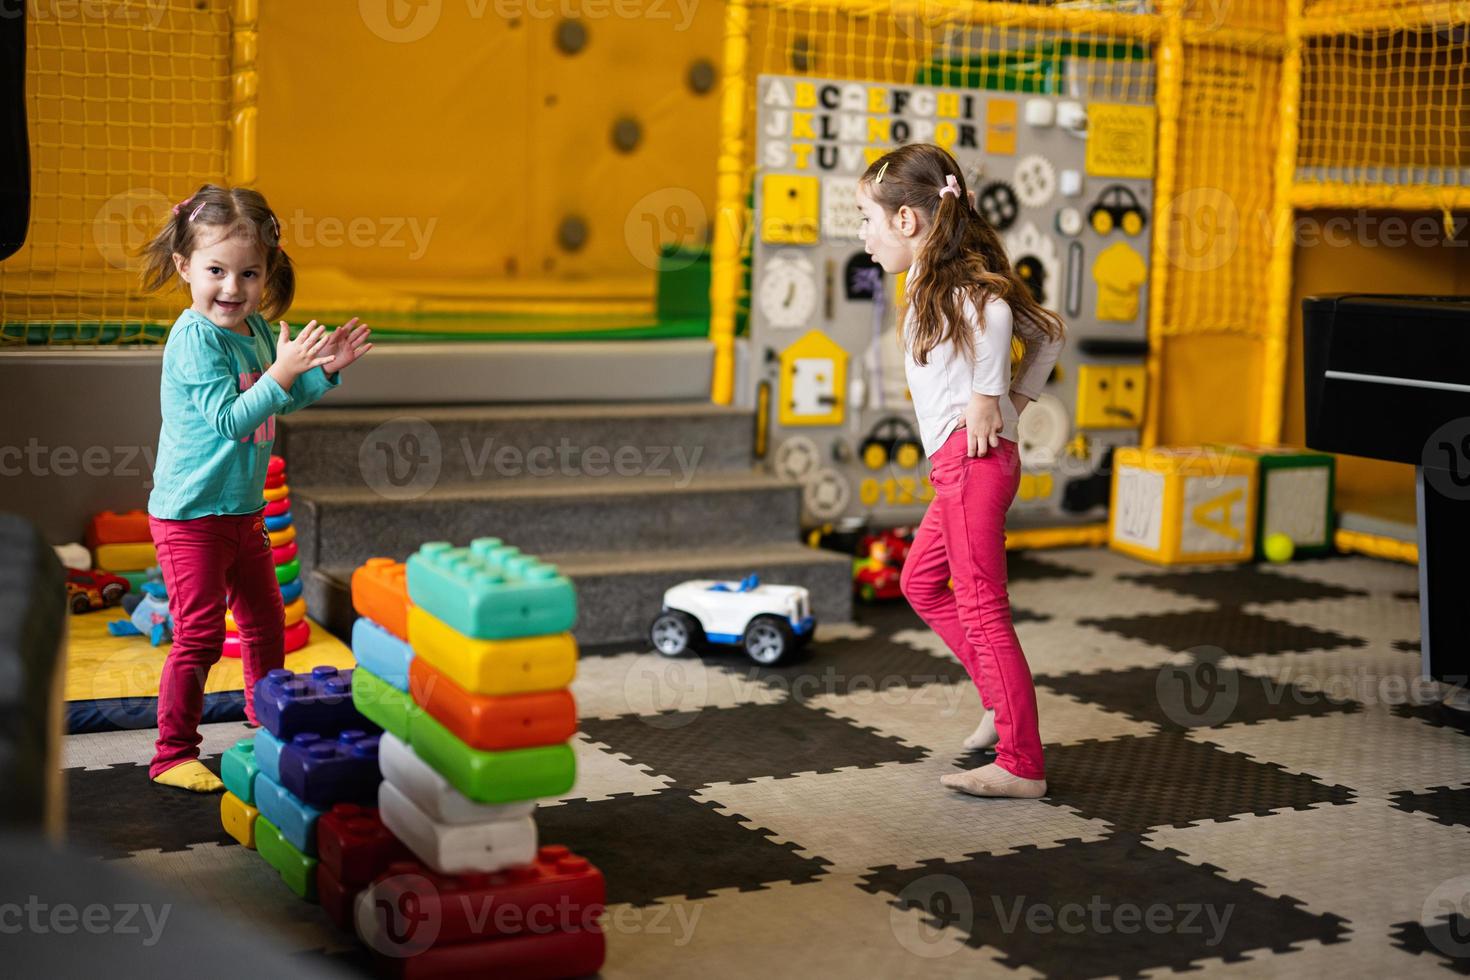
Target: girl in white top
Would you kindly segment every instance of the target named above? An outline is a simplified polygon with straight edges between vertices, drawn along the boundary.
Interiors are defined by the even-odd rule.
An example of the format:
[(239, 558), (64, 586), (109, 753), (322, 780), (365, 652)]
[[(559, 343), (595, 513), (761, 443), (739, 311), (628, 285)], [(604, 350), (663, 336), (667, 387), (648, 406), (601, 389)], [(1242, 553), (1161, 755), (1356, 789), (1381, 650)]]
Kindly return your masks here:
[[(1016, 435), (1018, 415), (1040, 392), (1060, 352), (1065, 329), (1057, 315), (1041, 307), (1011, 267), (996, 231), (972, 206), (955, 159), (937, 145), (907, 145), (876, 160), (861, 179), (857, 193), (865, 248), (890, 275), (907, 272), (906, 309), (900, 333), (909, 384), (935, 493), (903, 566), (903, 594), (966, 667), (988, 711), (963, 747), (975, 750), (995, 747), (995, 762), (942, 777), (943, 785), (978, 796), (1037, 798), (1047, 793), (1032, 677), (1012, 625), (1007, 591), (1004, 522), (1021, 477)], [(1011, 375), (1012, 335), (1024, 341), (1025, 351), (1014, 380)]]

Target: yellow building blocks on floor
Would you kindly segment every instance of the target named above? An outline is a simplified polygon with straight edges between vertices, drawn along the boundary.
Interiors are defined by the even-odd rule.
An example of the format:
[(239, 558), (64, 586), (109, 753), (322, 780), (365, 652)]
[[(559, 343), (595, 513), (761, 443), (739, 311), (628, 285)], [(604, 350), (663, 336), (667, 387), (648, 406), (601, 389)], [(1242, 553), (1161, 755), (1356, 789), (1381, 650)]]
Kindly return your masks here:
[(417, 606), (412, 606), (408, 615), (409, 640), (416, 655), (466, 691), (483, 695), (505, 695), (562, 689), (570, 684), (576, 673), (577, 646), (570, 633), (501, 640), (485, 640), (473, 638), (459, 632)]
[(1254, 555), (1258, 471), (1254, 460), (1244, 455), (1205, 447), (1142, 448), (1125, 446), (1115, 452), (1109, 543), (1113, 549), (1134, 557), (1165, 565), (1246, 561)]
[(150, 542), (102, 544), (96, 548), (94, 558), (97, 568), (110, 572), (137, 571), (147, 569), (158, 564), (154, 545)]
[(220, 808), (221, 822), (225, 831), (243, 846), (251, 849), (255, 849), (255, 825), (259, 813), (258, 808), (245, 803), (231, 792), (226, 791), (221, 796)]

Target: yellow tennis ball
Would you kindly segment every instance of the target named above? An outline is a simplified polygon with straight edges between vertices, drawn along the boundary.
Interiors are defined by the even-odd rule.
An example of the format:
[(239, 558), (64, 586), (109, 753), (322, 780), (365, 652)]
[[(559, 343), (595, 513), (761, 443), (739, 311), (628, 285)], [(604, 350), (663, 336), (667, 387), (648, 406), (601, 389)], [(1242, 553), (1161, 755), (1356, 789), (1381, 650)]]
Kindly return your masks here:
[(1286, 563), (1292, 559), (1294, 552), (1294, 544), (1290, 537), (1283, 532), (1275, 532), (1266, 536), (1263, 549), (1267, 559), (1274, 563)]

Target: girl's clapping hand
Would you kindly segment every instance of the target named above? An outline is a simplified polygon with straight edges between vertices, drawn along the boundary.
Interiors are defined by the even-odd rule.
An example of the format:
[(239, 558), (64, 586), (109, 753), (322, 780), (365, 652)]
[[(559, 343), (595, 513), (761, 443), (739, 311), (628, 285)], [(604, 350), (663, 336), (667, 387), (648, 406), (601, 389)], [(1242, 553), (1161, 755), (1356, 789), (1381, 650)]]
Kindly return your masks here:
[(322, 367), (329, 374), (337, 373), (353, 363), (372, 349), (373, 345), (367, 341), (371, 331), (368, 326), (359, 322), (358, 318), (354, 317), (341, 327), (329, 334), (322, 353), (331, 359)]
[(312, 320), (293, 340), (290, 335), (290, 328), (286, 321), (280, 321), (281, 331), (277, 346), (274, 367), (280, 367), (292, 378), (298, 377), (313, 368), (328, 363), (332, 358), (323, 352), (330, 339), (323, 326)]

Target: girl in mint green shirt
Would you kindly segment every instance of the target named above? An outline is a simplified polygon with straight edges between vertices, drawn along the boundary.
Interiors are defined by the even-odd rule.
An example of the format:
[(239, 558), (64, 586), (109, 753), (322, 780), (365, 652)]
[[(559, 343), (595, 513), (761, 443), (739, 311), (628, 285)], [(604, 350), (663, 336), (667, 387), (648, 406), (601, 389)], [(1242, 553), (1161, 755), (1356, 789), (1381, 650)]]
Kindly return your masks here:
[(159, 733), (149, 775), (157, 782), (198, 792), (218, 791), (224, 784), (198, 761), (204, 685), (210, 668), (222, 657), (227, 606), (236, 621), (244, 677), (246, 718), (254, 724), (253, 696), (256, 679), (283, 665), (285, 611), (263, 515), (265, 487), (275, 433), (275, 416), (305, 408), (340, 383), (340, 372), (371, 350), (368, 328), (355, 318), (331, 333), (313, 320), (293, 339), (284, 320), (276, 338), (267, 322), (285, 312), (294, 294), (294, 271), (280, 243), (279, 221), (258, 191), (207, 185), (174, 208), (170, 219), (145, 249), (144, 287), (154, 291), (179, 281), (193, 300), (176, 322), (165, 346), (160, 394), (162, 423), (149, 507), (150, 525), (174, 620), (174, 640), (161, 674), (158, 709)]

